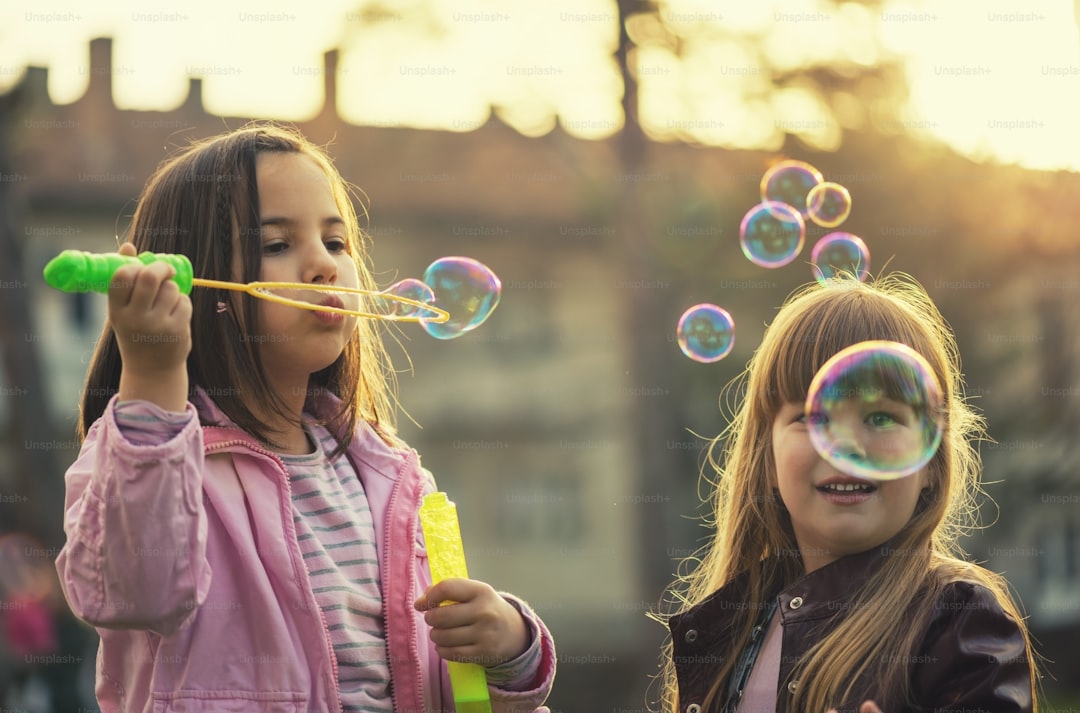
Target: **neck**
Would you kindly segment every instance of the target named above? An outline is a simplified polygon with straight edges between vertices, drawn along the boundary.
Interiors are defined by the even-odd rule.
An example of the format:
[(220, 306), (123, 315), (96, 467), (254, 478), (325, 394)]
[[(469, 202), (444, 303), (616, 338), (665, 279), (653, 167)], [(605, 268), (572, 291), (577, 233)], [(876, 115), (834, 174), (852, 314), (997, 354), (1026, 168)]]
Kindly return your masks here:
[(273, 431), (272, 436), (273, 440), (267, 443), (275, 452), (288, 455), (304, 455), (314, 452), (314, 445), (302, 426), (293, 426), (284, 431), (278, 430)]
[(300, 455), (313, 452), (314, 448), (306, 432), (300, 423), (308, 387), (306, 382), (302, 384), (294, 383), (290, 385), (274, 384), (276, 390), (286, 407), (286, 413), (280, 414), (272, 411), (260, 404), (248, 404), (249, 408), (266, 427), (269, 434), (269, 446), (275, 451), (286, 454)]

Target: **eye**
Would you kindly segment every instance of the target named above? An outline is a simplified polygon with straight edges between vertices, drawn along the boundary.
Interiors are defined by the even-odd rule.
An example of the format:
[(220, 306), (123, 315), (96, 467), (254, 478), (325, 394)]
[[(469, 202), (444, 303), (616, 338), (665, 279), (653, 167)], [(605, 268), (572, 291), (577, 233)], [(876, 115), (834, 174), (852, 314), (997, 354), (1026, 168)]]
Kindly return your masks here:
[(326, 239), (325, 243), (328, 250), (332, 253), (336, 254), (348, 252), (348, 243), (344, 238), (336, 237)]
[(867, 417), (866, 422), (870, 425), (879, 428), (885, 428), (900, 423), (893, 415), (881, 411), (872, 413)]
[(273, 241), (269, 241), (263, 244), (262, 251), (264, 255), (274, 255), (279, 254), (289, 247), (286, 242), (282, 240), (275, 240)]

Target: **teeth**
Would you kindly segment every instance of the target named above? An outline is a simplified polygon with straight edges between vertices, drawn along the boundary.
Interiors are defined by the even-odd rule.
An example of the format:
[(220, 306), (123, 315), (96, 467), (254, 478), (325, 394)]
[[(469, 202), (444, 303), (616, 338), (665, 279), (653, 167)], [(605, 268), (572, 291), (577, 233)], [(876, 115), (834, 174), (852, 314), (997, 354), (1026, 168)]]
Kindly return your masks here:
[(823, 486), (823, 489), (835, 492), (868, 492), (874, 488), (870, 484), (844, 483), (836, 483)]

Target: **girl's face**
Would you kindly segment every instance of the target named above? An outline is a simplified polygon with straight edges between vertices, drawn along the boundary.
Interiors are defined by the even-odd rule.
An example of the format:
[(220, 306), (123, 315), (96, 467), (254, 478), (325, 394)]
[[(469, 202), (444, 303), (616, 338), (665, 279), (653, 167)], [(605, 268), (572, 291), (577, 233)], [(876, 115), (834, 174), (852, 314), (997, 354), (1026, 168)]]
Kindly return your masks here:
[[(358, 272), (349, 251), (346, 224), (335, 202), (328, 177), (314, 160), (303, 154), (266, 152), (256, 158), (257, 187), (260, 209), (262, 262), (260, 280), (265, 281), (313, 283), (358, 287)], [(287, 383), (306, 385), (309, 375), (331, 365), (342, 352), (355, 328), (356, 317), (301, 309), (259, 299), (258, 304), (262, 334), (247, 336), (257, 341), (267, 373), (282, 386)], [(332, 304), (339, 307), (355, 307), (355, 297), (311, 291), (291, 291), (279, 293), (287, 297), (317, 304)]]
[(802, 403), (785, 403), (775, 418), (772, 430), (772, 444), (776, 470), (776, 487), (789, 514), (807, 573), (841, 557), (865, 551), (881, 545), (897, 534), (912, 517), (921, 491), (930, 484), (926, 468), (906, 477), (887, 481), (861, 480), (837, 470), (820, 456), (811, 443)]

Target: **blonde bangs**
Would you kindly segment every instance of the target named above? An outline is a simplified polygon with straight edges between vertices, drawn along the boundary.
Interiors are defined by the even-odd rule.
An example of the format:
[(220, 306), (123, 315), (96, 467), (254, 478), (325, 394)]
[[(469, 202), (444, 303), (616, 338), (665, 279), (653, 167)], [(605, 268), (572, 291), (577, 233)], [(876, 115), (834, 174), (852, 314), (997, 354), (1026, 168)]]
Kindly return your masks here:
[[(883, 281), (894, 282), (890, 277), (871, 286), (854, 280), (807, 286), (792, 296), (767, 330), (753, 368), (760, 386), (770, 383), (771, 388), (758, 388), (754, 396), (760, 400), (766, 416), (774, 415), (786, 403), (805, 401), (813, 377), (830, 357), (845, 348), (861, 342), (880, 340), (899, 342), (912, 348), (929, 362), (948, 397), (952, 390), (948, 378), (951, 355), (938, 346), (940, 337), (930, 326), (942, 318), (928, 302), (912, 302), (920, 292), (914, 289), (901, 300), (892, 295), (900, 286), (911, 287), (906, 281), (885, 287)], [(927, 312), (913, 307), (930, 307)]]

